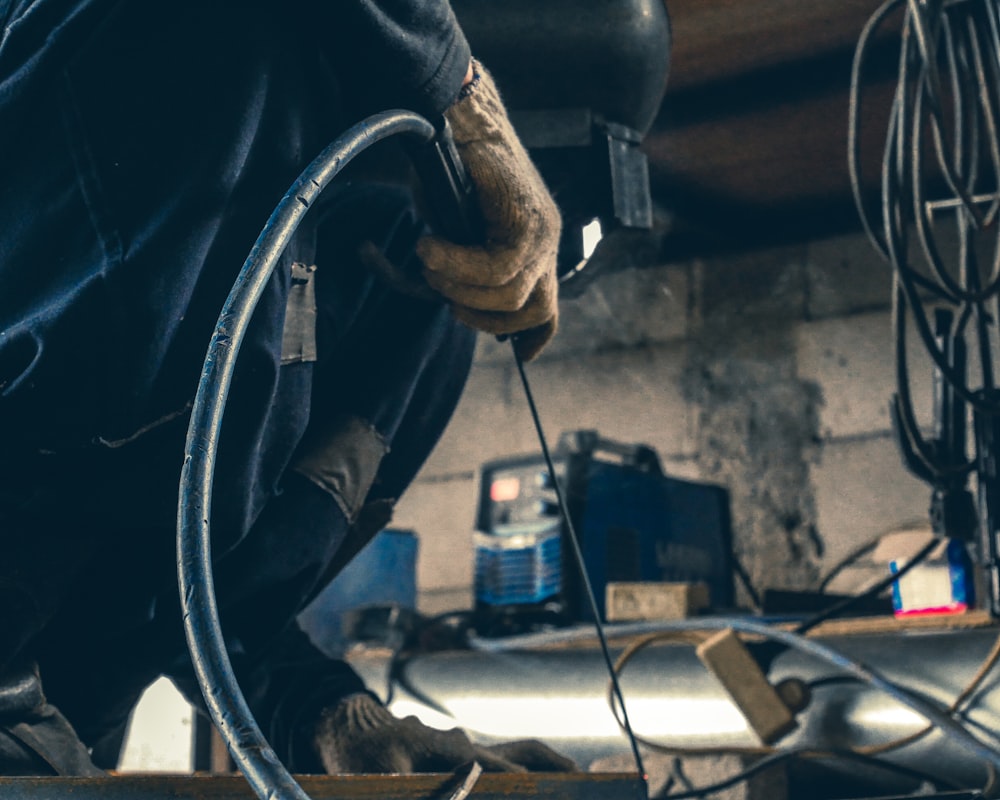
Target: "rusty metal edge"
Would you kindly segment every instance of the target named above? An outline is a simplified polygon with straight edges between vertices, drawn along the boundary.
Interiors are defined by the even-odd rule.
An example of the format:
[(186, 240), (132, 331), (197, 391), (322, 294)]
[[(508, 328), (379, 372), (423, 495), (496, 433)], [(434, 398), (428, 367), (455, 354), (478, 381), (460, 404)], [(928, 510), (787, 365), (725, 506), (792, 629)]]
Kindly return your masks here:
[[(0, 777), (0, 800), (176, 800), (181, 797), (202, 800), (252, 800), (254, 792), (242, 776), (192, 775), (117, 775), (98, 778), (31, 777)], [(609, 773), (526, 773), (522, 774), (486, 773), (480, 777), (469, 796), (474, 800), (646, 800), (645, 786), (635, 773)], [(450, 774), (407, 775), (296, 776), (297, 781), (313, 800), (430, 800), (448, 789), (455, 776)]]

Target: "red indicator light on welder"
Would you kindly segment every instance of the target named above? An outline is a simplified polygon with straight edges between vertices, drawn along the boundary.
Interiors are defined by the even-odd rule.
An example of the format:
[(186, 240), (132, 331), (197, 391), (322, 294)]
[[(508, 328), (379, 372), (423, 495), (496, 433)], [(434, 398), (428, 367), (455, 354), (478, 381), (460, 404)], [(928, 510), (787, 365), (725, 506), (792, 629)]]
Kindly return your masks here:
[(494, 502), (499, 502), (512, 501), (518, 497), (520, 490), (520, 479), (516, 477), (497, 478), (491, 483), (490, 490), (490, 499)]

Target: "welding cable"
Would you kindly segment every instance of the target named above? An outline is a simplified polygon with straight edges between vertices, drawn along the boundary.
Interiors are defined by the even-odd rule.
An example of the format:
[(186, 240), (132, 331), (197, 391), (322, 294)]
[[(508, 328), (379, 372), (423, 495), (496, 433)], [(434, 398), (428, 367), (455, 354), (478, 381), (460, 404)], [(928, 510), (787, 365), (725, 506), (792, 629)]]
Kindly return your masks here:
[(550, 479), (555, 492), (562, 520), (567, 529), (575, 564), (594, 619), (594, 626), (604, 661), (608, 669), (614, 699), (618, 702), (618, 711), (613, 711), (627, 737), (639, 777), (648, 793), (648, 780), (640, 750), (627, 713), (624, 697), (615, 672), (606, 635), (601, 620), (596, 598), (573, 522), (557, 474), (524, 365), (514, 340), (511, 340), (513, 355)]
[[(738, 632), (773, 640), (840, 669), (846, 675), (854, 678), (883, 693), (922, 716), (945, 736), (995, 769), (1000, 769), (1000, 750), (980, 740), (946, 710), (935, 703), (888, 679), (876, 670), (812, 638), (766, 623), (742, 617), (721, 616), (650, 623), (632, 623), (616, 625), (611, 632), (616, 636), (643, 635), (653, 633), (688, 633), (709, 630), (715, 631), (730, 629)], [(582, 640), (593, 636), (588, 630), (574, 629), (516, 636), (501, 642), (477, 639), (474, 645), (485, 651), (502, 652), (545, 645), (562, 644)]]
[(825, 593), (832, 582), (842, 571), (852, 566), (865, 556), (875, 550), (885, 535), (884, 533), (880, 533), (852, 550), (829, 569), (817, 586), (817, 592)]
[[(956, 373), (936, 342), (920, 293), (921, 288), (935, 290), (945, 300), (954, 303), (966, 303), (982, 319), (982, 301), (998, 290), (996, 280), (991, 281), (988, 295), (980, 291), (977, 266), (969, 262), (971, 254), (966, 247), (962, 249), (962, 273), (968, 284), (963, 288), (949, 278), (932, 253), (923, 252), (940, 280), (938, 284), (917, 281), (918, 272), (908, 259), (904, 223), (906, 218), (905, 205), (908, 199), (920, 210), (925, 204), (920, 169), (922, 149), (921, 125), (924, 91), (910, 97), (911, 83), (923, 88), (926, 73), (910, 78), (912, 53), (906, 46), (909, 27), (905, 27), (900, 63), (900, 77), (893, 109), (893, 125), (887, 138), (882, 182), (884, 234), (900, 298), (897, 328), (902, 324), (904, 310), (909, 309), (918, 333), (928, 353), (941, 373), (967, 403), (981, 410), (990, 411), (992, 407), (965, 384), (964, 377)], [(976, 209), (963, 191), (959, 200), (963, 215), (972, 216)], [(907, 153), (912, 163), (908, 175), (906, 166)], [(945, 158), (940, 166), (948, 168), (951, 162)], [(967, 219), (962, 227), (963, 236), (970, 223)], [(922, 210), (916, 216), (922, 218)]]
[[(368, 117), (332, 142), (304, 171), (275, 208), (245, 262), (224, 305), (206, 355), (192, 411), (179, 490), (177, 544), (177, 570), (185, 633), (194, 669), (209, 712), (235, 762), (261, 800), (309, 800), (307, 795), (284, 767), (260, 731), (235, 678), (219, 622), (212, 570), (210, 534), (211, 500), (218, 440), (236, 360), (255, 308), (284, 249), (309, 208), (334, 177), (358, 154), (387, 137), (398, 135), (429, 143), (438, 131), (424, 118), (409, 111), (388, 111)], [(464, 784), (456, 792), (468, 794), (469, 787)]]
[(797, 624), (794, 631), (802, 635), (826, 621), (841, 614), (848, 609), (865, 600), (879, 595), (928, 558), (933, 551), (942, 544), (938, 538), (932, 538), (900, 568), (863, 591), (843, 599), (820, 611)]
[[(862, 224), (873, 246), (892, 266), (894, 283), (893, 310), (899, 390), (896, 408), (904, 432), (922, 466), (938, 479), (971, 470), (971, 462), (954, 465), (935, 458), (933, 446), (923, 441), (913, 411), (905, 362), (905, 325), (909, 311), (921, 341), (942, 376), (967, 405), (986, 414), (1000, 414), (1000, 405), (969, 388), (964, 377), (953, 369), (936, 341), (923, 302), (929, 297), (959, 308), (957, 334), (963, 335), (971, 320), (985, 388), (993, 387), (992, 364), (987, 326), (994, 321), (985, 305), (996, 301), (1000, 292), (1000, 225), (997, 231), (987, 278), (983, 282), (971, 236), (994, 222), (1000, 206), (1000, 146), (997, 135), (997, 120), (1000, 103), (1000, 71), (995, 54), (1000, 50), (1000, 26), (996, 4), (959, 0), (931, 4), (905, 0), (896, 90), (891, 106), (882, 164), (880, 221), (861, 187), (859, 131), (862, 80), (874, 37), (891, 13), (903, 7), (904, 0), (887, 0), (871, 17), (859, 37), (851, 74), (848, 131), (848, 164), (852, 191)], [(958, 238), (958, 278), (944, 265), (933, 229), (932, 211), (938, 207), (954, 207)], [(932, 202), (925, 195), (924, 160), (928, 150), (935, 156), (939, 173), (955, 200)], [(930, 276), (911, 264), (906, 227), (912, 225)], [(945, 89), (952, 114), (950, 126), (945, 122)], [(977, 196), (977, 181), (982, 181), (990, 194)], [(930, 148), (925, 143), (925, 129), (931, 133)]]
[[(626, 668), (637, 654), (653, 645), (671, 644), (697, 646), (712, 636), (707, 630), (666, 631), (648, 634), (632, 641), (621, 651), (613, 665), (614, 675), (620, 680)], [(634, 732), (636, 741), (651, 752), (667, 755), (684, 756), (718, 756), (725, 755), (756, 756), (769, 755), (779, 751), (775, 747), (763, 745), (738, 746), (734, 745), (702, 746), (701, 747), (664, 745)], [(612, 686), (609, 681), (607, 701), (620, 728), (624, 727), (617, 711), (612, 690)]]
[[(990, 651), (981, 664), (973, 677), (947, 708), (948, 714), (957, 714), (972, 700), (981, 685), (1000, 660), (1000, 636), (995, 641)], [(933, 725), (928, 725), (923, 728), (907, 736), (886, 743), (854, 748), (855, 752), (873, 756), (896, 750), (920, 740), (935, 730)]]
[[(634, 640), (620, 653), (614, 664), (615, 673), (620, 679), (626, 667), (638, 653), (653, 645), (666, 643), (696, 645), (709, 637), (708, 631), (689, 631), (685, 630), (651, 633)], [(765, 755), (780, 752), (779, 748), (772, 746), (715, 746), (697, 747), (664, 745), (635, 733), (637, 741), (651, 751), (669, 755), (696, 756), (739, 755)], [(1000, 636), (998, 636), (990, 650), (978, 667), (974, 675), (947, 707), (946, 714), (957, 715), (973, 700), (982, 684), (1000, 660)], [(934, 730), (934, 725), (928, 725), (911, 734), (881, 743), (849, 748), (852, 752), (867, 756), (876, 756), (900, 749), (923, 738)], [(837, 674), (807, 682), (809, 690), (823, 686), (842, 683), (860, 683), (859, 677), (852, 675)], [(609, 686), (608, 703), (614, 709)]]
[[(636, 740), (650, 751), (677, 757), (733, 756), (762, 757), (745, 771), (716, 784), (681, 793), (661, 794), (661, 798), (701, 797), (720, 792), (752, 777), (765, 769), (789, 758), (795, 757), (852, 759), (914, 777), (924, 777), (942, 785), (942, 779), (920, 773), (910, 768), (877, 758), (916, 742), (935, 730), (935, 725), (931, 724), (911, 734), (883, 743), (865, 746), (833, 749), (817, 747), (781, 748), (770, 746), (717, 746), (713, 747), (667, 746), (636, 734)], [(669, 643), (696, 644), (709, 637), (706, 631), (681, 630), (649, 634), (631, 643), (619, 656), (615, 664), (615, 672), (620, 677), (626, 666), (637, 653), (654, 644)], [(1000, 637), (998, 637), (972, 678), (946, 709), (948, 714), (956, 714), (973, 699), (978, 689), (1000, 659)], [(811, 687), (837, 682), (861, 682), (857, 675), (836, 675), (809, 683)], [(991, 796), (990, 791), (996, 780), (997, 767), (993, 764), (988, 764), (988, 785), (983, 790), (984, 796)], [(609, 692), (609, 705), (614, 709)]]
[[(870, 598), (875, 598), (927, 559), (940, 544), (940, 539), (932, 538), (900, 568), (857, 594), (845, 597), (822, 610), (806, 618), (795, 625), (794, 632), (802, 635), (830, 619), (840, 616), (850, 609)], [(787, 649), (786, 645), (771, 641), (767, 641), (755, 644), (751, 648), (753, 657), (765, 674), (775, 658)]]
[(889, 15), (900, 7), (904, 0), (886, 0), (882, 4), (866, 23), (859, 36), (855, 51), (852, 69), (849, 98), (848, 143), (848, 168), (851, 179), (850, 184), (861, 223), (871, 244), (884, 258), (888, 258), (888, 249), (879, 232), (880, 226), (876, 213), (870, 206), (864, 192), (860, 174), (861, 155), (860, 151), (861, 83), (870, 49), (870, 42)]
[(927, 525), (925, 521), (915, 519), (907, 523), (893, 526), (890, 530), (877, 534), (850, 551), (828, 570), (817, 586), (817, 592), (826, 593), (830, 585), (841, 572), (854, 565), (862, 558), (876, 549), (884, 539), (892, 533), (902, 529), (915, 528)]

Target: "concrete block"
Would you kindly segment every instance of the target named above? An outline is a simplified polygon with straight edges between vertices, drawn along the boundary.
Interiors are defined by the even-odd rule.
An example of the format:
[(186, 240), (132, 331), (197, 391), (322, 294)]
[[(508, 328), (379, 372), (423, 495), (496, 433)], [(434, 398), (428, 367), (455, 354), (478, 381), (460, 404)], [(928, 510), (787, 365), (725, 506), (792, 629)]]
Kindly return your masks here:
[(418, 592), (417, 607), (422, 614), (429, 617), (453, 611), (470, 609), (474, 608), (473, 590), (471, 585), (466, 587), (422, 590)]
[(823, 447), (821, 460), (810, 468), (810, 479), (814, 488), (817, 513), (817, 526), (824, 545), (821, 571), (825, 574), (846, 555), (863, 544), (891, 530), (913, 522), (927, 521), (930, 496), (930, 488), (903, 468), (895, 440), (887, 435), (868, 439), (828, 443)]
[(695, 409), (683, 394), (682, 377), (685, 369), (686, 348), (682, 343), (610, 353), (594, 354), (584, 358), (540, 364), (529, 375), (545, 430), (554, 432), (593, 428), (606, 438), (627, 443), (642, 443), (653, 447), (663, 459), (670, 457), (689, 457), (695, 454)]
[(808, 245), (806, 262), (807, 300), (806, 310), (809, 318), (816, 319), (853, 314), (862, 311), (888, 308), (891, 301), (892, 276), (890, 266), (877, 252), (864, 234), (853, 234), (812, 242)]
[[(684, 368), (685, 348), (681, 345), (668, 345), (652, 348), (637, 348), (619, 352), (591, 354), (570, 360), (527, 364), (526, 370), (549, 446), (553, 448), (563, 430), (593, 429), (610, 439), (656, 447), (663, 460), (688, 458), (694, 454), (694, 408), (683, 396), (681, 381)], [(513, 368), (477, 363), (456, 413), (421, 473), (422, 479), (477, 472), (483, 462), (512, 455), (540, 453), (540, 447), (520, 380)]]
[(418, 537), (417, 583), (418, 597), (422, 597), (425, 592), (446, 589), (467, 591), (472, 584), (473, 568), (473, 549), (472, 534), (474, 527), (478, 488), (474, 478), (439, 481), (419, 481), (413, 484), (398, 504), (392, 526), (414, 530)]
[(740, 325), (740, 320), (754, 320), (759, 323), (780, 319), (802, 319), (805, 313), (804, 246), (795, 246), (769, 249), (700, 262), (695, 267), (693, 299), (695, 306), (693, 318), (712, 325), (729, 329)]
[(527, 412), (519, 379), (511, 366), (475, 363), (463, 396), (441, 439), (420, 473), (420, 479), (436, 479), (456, 475), (474, 475), (483, 462), (512, 454), (538, 451), (537, 439), (530, 417)]
[[(825, 439), (885, 433), (891, 429), (889, 403), (897, 388), (897, 383), (891, 315), (887, 312), (875, 312), (802, 324), (796, 330), (797, 367), (800, 378), (818, 385), (823, 399), (820, 415), (820, 435)], [(933, 403), (932, 363), (911, 326), (907, 346), (911, 391), (918, 423), (925, 429), (931, 424)]]
[[(688, 324), (689, 277), (686, 269), (677, 266), (626, 270), (598, 277), (579, 297), (560, 299), (559, 332), (539, 357), (539, 362), (566, 357), (575, 354), (675, 341), (684, 337)], [(486, 363), (510, 363), (510, 344), (482, 334), (477, 343), (477, 360)]]

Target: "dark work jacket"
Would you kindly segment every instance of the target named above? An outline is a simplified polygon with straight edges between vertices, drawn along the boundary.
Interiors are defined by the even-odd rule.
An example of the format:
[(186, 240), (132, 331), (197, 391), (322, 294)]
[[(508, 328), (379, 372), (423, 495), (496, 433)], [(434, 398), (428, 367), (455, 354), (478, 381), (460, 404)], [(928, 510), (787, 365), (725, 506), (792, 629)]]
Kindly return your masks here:
[[(0, 0), (0, 576), (0, 666), (27, 648), (42, 660), (47, 691), (91, 744), (107, 731), (106, 709), (125, 706), (151, 675), (184, 661), (172, 581), (173, 528), (186, 421), (209, 339), (225, 297), (273, 207), (311, 159), (350, 124), (371, 112), (399, 106), (438, 116), (456, 97), (470, 57), (467, 44), (444, 0), (170, 0)], [(354, 413), (371, 421), (391, 445), (378, 491), (391, 498), (404, 489), (448, 419), (471, 359), (471, 334), (454, 323), (446, 307), (389, 296), (350, 258), (361, 237), (384, 243), (409, 213), (395, 194), (358, 192), (349, 175), (308, 216), (274, 271), (241, 351), (222, 433), (213, 506), (213, 553), (230, 564), (231, 582), (218, 589), (247, 654), (262, 653), (269, 636), (284, 629), (344, 535), (345, 521), (327, 496), (285, 471), (308, 425), (320, 413)], [(327, 376), (319, 381), (313, 363), (281, 363), (283, 321), (293, 262), (322, 265), (341, 262), (324, 272), (319, 309)], [(246, 673), (266, 675), (261, 693), (277, 673), (250, 657)], [(308, 661), (296, 642), (292, 661)]]

